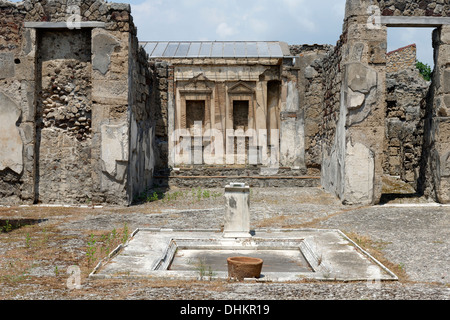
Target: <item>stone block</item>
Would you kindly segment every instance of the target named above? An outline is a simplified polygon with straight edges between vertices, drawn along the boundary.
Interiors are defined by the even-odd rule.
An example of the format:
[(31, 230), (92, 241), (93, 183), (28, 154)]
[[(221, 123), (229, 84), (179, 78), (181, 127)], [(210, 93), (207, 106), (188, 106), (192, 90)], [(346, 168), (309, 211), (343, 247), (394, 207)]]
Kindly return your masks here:
[(364, 145), (360, 143), (355, 143), (353, 146), (351, 142), (348, 142), (347, 145), (345, 163), (345, 171), (344, 202), (350, 204), (372, 204), (374, 195), (374, 186), (375, 166), (374, 155), (372, 151)]
[(0, 171), (8, 168), (18, 174), (21, 174), (23, 170), (23, 142), (18, 128), (16, 124), (22, 114), (17, 103), (12, 100), (6, 95), (0, 91)]
[(443, 76), (443, 82), (442, 84), (444, 93), (449, 94), (450, 94), (450, 69), (448, 69), (444, 71)]
[(128, 104), (128, 81), (112, 80), (92, 80), (92, 100), (96, 102), (101, 104), (124, 105)]
[(14, 57), (13, 53), (9, 52), (2, 52), (4, 53), (0, 53), (0, 79), (10, 78), (15, 76), (15, 70)]

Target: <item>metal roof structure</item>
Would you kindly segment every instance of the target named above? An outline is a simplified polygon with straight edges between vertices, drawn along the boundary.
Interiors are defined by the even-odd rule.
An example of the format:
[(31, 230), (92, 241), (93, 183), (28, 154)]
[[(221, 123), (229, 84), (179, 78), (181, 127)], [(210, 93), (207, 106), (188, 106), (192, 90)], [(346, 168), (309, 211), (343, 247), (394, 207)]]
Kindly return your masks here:
[(146, 41), (138, 43), (144, 48), (151, 58), (282, 58), (290, 55), (289, 49), (287, 44), (283, 42), (273, 41), (159, 41)]

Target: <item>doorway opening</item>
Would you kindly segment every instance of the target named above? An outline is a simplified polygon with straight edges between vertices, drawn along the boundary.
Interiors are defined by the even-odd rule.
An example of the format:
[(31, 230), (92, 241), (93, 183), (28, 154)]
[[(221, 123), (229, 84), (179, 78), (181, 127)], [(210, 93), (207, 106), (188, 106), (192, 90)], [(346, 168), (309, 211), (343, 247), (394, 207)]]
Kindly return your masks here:
[(386, 58), (386, 106), (385, 137), (386, 141), (385, 145), (383, 167), (383, 186), (381, 203), (394, 202), (417, 202), (421, 197), (418, 185), (419, 181), (425, 125), (424, 121), (426, 110), (428, 93), (431, 86), (431, 73), (434, 67), (432, 39), (432, 28), (388, 28), (388, 52)]

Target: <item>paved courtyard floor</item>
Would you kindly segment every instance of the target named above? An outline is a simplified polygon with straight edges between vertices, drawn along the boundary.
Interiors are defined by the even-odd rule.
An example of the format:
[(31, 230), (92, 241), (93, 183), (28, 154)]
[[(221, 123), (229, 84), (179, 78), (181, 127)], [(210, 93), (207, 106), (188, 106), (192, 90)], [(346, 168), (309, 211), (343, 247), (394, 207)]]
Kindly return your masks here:
[[(251, 190), (251, 226), (257, 229), (338, 229), (369, 253), (395, 274), (400, 279), (375, 285), (366, 281), (352, 282), (301, 280), (292, 282), (235, 282), (224, 280), (202, 280), (94, 279), (88, 277), (97, 264), (122, 243), (126, 243), (133, 231), (139, 228), (200, 229), (220, 230), (223, 226), (224, 202), (223, 189), (176, 189), (142, 198), (143, 203), (125, 208), (117, 207), (100, 207), (90, 203), (82, 207), (40, 206), (0, 207), (0, 220), (3, 230), (0, 234), (0, 299), (75, 299), (98, 300), (110, 299), (183, 300), (401, 300), (450, 299), (450, 207), (411, 201), (391, 201), (384, 205), (368, 207), (344, 206), (336, 199), (319, 188), (256, 188)], [(20, 221), (27, 225), (18, 227)]]

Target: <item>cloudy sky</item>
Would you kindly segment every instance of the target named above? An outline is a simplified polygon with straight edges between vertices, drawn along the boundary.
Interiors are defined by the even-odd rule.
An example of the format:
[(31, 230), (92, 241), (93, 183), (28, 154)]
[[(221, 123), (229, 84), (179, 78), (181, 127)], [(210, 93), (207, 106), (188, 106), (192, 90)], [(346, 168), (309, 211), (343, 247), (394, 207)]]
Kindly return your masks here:
[[(255, 40), (284, 41), (290, 44), (335, 44), (342, 32), (342, 26), (345, 10), (345, 0), (244, 0), (121, 0), (131, 4), (133, 17), (138, 29), (139, 40)], [(418, 59), (431, 65), (433, 64), (433, 52), (431, 44), (431, 29), (419, 29), (389, 28), (388, 37), (388, 47), (389, 51), (414, 43), (418, 45)]]
[[(336, 44), (342, 31), (342, 25), (345, 9), (345, 0), (205, 0), (114, 0), (114, 2), (123, 2), (131, 4), (133, 17), (138, 29), (139, 40), (147, 41), (170, 40), (174, 41), (185, 40), (255, 40), (284, 41), (290, 44)], [(433, 51), (431, 45), (431, 29), (402, 29), (390, 28), (388, 35), (388, 47), (389, 51), (414, 43), (418, 45), (418, 60), (433, 65)]]

